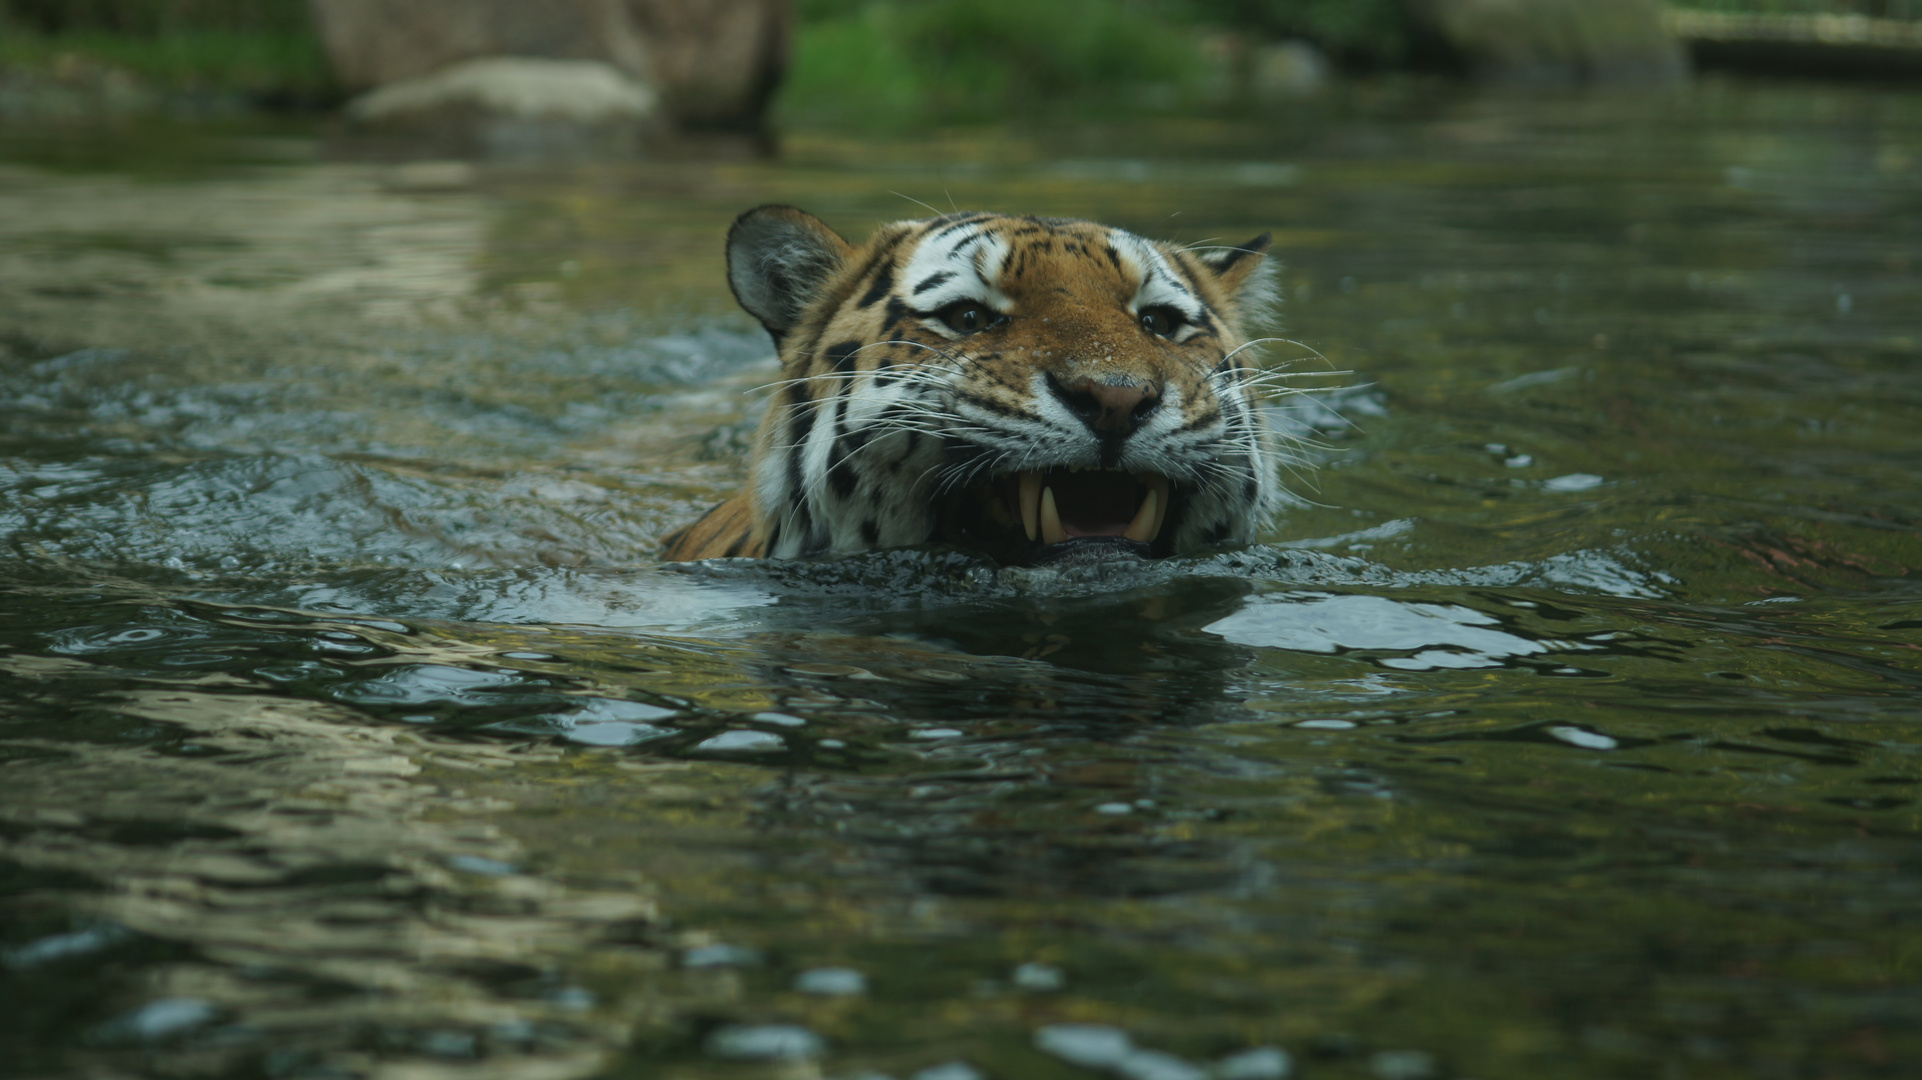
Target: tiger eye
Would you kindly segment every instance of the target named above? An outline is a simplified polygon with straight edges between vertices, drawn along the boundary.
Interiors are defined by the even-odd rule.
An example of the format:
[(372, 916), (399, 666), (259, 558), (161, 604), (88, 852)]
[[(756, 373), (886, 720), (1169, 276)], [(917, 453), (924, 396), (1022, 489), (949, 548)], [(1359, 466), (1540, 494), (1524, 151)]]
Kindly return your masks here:
[(986, 306), (976, 301), (960, 301), (945, 308), (938, 313), (943, 322), (951, 329), (960, 334), (972, 334), (989, 327), (994, 317)]
[(1184, 318), (1178, 310), (1167, 306), (1157, 306), (1142, 310), (1139, 315), (1140, 325), (1149, 332), (1164, 337), (1171, 335), (1183, 322)]

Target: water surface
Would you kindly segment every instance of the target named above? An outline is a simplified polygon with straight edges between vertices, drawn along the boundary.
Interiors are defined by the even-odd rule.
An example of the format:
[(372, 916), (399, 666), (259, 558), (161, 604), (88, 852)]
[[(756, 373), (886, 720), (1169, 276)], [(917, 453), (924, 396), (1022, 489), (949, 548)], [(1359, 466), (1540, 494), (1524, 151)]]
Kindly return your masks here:
[[(1710, 82), (1675, 96), (1520, 98), (1385, 89), (1274, 114), (880, 137), (797, 130), (780, 162), (638, 162), (555, 171), (327, 162), (312, 132), (45, 128), (0, 133), (0, 595), (0, 1045), (19, 1074), (277, 1077), (1154, 1077), (1299, 1075), (1305, 1077), (1895, 1077), (1922, 1061), (1922, 584), (1922, 281), (1922, 95)], [(799, 203), (852, 234), (925, 210), (908, 201), (1090, 217), (1183, 242), (1275, 232), (1289, 341), (1267, 351), (1308, 393), (1276, 398), (1276, 420), (1303, 440), (1299, 501), (1254, 548), (1165, 563), (1002, 570), (955, 551), (892, 552), (828, 562), (660, 565), (658, 539), (737, 486), (772, 351), (725, 295), (719, 243), (733, 214), (764, 201)]]

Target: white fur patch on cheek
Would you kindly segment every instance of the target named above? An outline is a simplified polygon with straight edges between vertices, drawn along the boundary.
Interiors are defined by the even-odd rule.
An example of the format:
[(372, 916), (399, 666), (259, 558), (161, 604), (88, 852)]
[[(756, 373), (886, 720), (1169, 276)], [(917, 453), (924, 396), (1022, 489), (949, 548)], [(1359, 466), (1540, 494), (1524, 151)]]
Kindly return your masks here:
[(803, 495), (810, 508), (818, 508), (823, 498), (821, 488), (831, 462), (832, 449), (836, 434), (833, 418), (837, 403), (831, 398), (824, 398), (815, 405), (815, 419), (804, 447), (799, 451), (802, 455), (802, 470), (807, 490)]
[[(844, 433), (867, 430), (880, 423), (882, 418), (890, 409), (911, 397), (910, 387), (900, 382), (878, 377), (873, 373), (859, 379), (847, 392), (847, 404), (843, 422)], [(886, 433), (870, 431), (870, 434)]]

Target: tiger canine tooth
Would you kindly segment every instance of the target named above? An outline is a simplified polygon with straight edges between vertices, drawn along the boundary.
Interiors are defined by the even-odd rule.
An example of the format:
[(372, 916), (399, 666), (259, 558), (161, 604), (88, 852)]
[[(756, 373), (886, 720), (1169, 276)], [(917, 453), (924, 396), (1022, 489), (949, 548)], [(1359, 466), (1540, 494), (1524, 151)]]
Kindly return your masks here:
[(1031, 542), (1036, 538), (1042, 477), (1040, 473), (1032, 470), (1022, 472), (1019, 477), (1018, 501), (1023, 524), (1027, 537)]
[(1160, 523), (1159, 499), (1157, 491), (1150, 489), (1145, 495), (1135, 516), (1124, 532), (1124, 538), (1133, 541), (1148, 543), (1154, 539)]
[(1171, 502), (1171, 483), (1165, 476), (1152, 475), (1146, 480), (1151, 493), (1157, 496), (1156, 511), (1150, 537), (1158, 537), (1163, 528)]
[(1052, 487), (1042, 489), (1039, 507), (1039, 523), (1042, 542), (1050, 545), (1062, 542), (1068, 538), (1060, 520)]

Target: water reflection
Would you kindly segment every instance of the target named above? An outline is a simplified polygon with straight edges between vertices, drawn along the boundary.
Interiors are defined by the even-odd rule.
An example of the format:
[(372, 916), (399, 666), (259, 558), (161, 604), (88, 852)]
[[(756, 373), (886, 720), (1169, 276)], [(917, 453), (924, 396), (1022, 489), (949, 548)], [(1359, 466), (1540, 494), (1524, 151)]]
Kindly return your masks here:
[(1500, 629), (1500, 619), (1464, 606), (1397, 601), (1386, 597), (1306, 593), (1267, 596), (1230, 616), (1207, 625), (1206, 630), (1238, 644), (1319, 653), (1404, 653), (1408, 656), (1372, 656), (1381, 667), (1409, 671), (1500, 666), (1509, 661), (1554, 651), (1577, 651), (1587, 647), (1578, 642), (1540, 642)]
[[(647, 951), (617, 944), (654, 919), (653, 902), (630, 890), (572, 888), (521, 873), (527, 852), (484, 818), (505, 805), (422, 775), (457, 776), (557, 758), (551, 749), (426, 743), (397, 728), (369, 727), (335, 705), (251, 693), (230, 675), (124, 688), (108, 703), (79, 689), (108, 673), (80, 661), (17, 656), (0, 662), (9, 678), (90, 709), (109, 708), (120, 721), (166, 729), (165, 746), (97, 742), (75, 754), (60, 740), (8, 740), (11, 753), (43, 746), (51, 754), (10, 778), (5, 850), (15, 904), (7, 965), (13, 977), (63, 978), (98, 971), (87, 1000), (41, 1018), (37, 1042), (64, 1031), (81, 1043), (161, 1054), (177, 1068), (227, 1070), (250, 1063), (351, 1065), (399, 1049), (455, 1060), (486, 1053), (577, 1071), (591, 1066), (598, 1016), (552, 971), (556, 944), (602, 940), (605, 958), (647, 970), (657, 963)], [(74, 877), (94, 883), (90, 892), (60, 887)], [(15, 1063), (50, 1068), (58, 1056)]]

